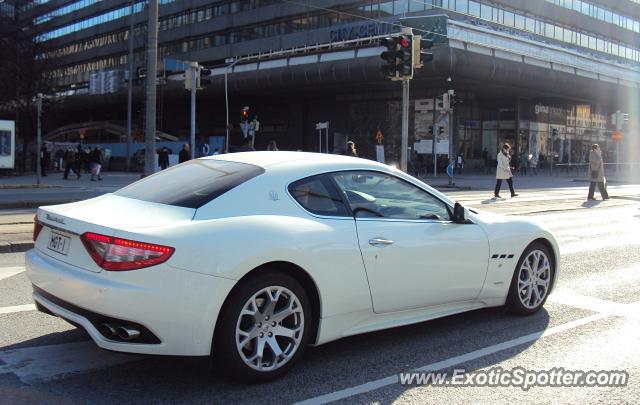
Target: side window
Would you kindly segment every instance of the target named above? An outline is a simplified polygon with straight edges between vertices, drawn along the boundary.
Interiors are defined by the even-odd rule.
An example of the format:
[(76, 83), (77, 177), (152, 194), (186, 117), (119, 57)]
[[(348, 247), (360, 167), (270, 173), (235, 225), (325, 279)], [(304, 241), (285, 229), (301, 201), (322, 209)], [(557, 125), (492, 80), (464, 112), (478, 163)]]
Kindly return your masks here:
[(335, 216), (348, 216), (350, 215), (343, 201), (337, 193), (334, 186), (329, 178), (323, 175), (306, 178), (292, 183), (288, 188), (289, 192), (300, 205), (310, 212), (318, 215)]
[(450, 213), (445, 203), (421, 189), (403, 180), (391, 175), (375, 172), (354, 171), (333, 173), (333, 177), (348, 201), (352, 210), (357, 217), (377, 217), (397, 219), (419, 220), (423, 219), (450, 220)]

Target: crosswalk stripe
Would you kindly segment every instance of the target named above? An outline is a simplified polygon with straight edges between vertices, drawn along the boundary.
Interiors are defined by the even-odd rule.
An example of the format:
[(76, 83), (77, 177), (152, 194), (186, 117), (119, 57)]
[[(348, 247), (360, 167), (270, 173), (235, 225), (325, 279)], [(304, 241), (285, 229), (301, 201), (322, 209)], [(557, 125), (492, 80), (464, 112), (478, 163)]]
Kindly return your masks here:
[(15, 267), (0, 267), (0, 280), (2, 280), (13, 276), (21, 273), (25, 271), (25, 267), (23, 266), (17, 266)]
[(23, 383), (30, 384), (49, 380), (71, 374), (80, 373), (118, 365), (140, 359), (142, 356), (105, 351), (96, 346), (93, 341), (84, 341), (64, 344), (32, 347), (0, 351), (0, 359), (4, 364), (0, 364), (0, 374), (12, 373), (18, 377)]
[(0, 307), (0, 314), (7, 314), (21, 312), (31, 311), (36, 310), (36, 306), (33, 304), (25, 304), (27, 305), (10, 306), (4, 307)]

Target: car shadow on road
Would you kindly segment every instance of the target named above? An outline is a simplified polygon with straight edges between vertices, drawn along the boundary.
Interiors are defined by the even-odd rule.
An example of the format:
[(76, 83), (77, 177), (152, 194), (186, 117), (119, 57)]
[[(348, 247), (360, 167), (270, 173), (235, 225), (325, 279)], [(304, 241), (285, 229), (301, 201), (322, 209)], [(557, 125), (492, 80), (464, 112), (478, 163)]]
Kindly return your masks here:
[[(83, 402), (98, 398), (109, 398), (116, 402), (205, 402), (210, 403), (233, 402), (238, 403), (295, 402), (380, 379), (484, 348), (545, 330), (549, 327), (550, 315), (545, 309), (530, 317), (520, 317), (507, 314), (501, 309), (484, 309), (431, 321), (346, 338), (314, 348), (309, 348), (299, 364), (282, 378), (266, 384), (250, 385), (233, 382), (226, 376), (224, 363), (212, 367), (208, 358), (188, 357), (146, 356), (124, 365), (71, 376), (45, 383), (65, 392), (67, 400)], [(533, 344), (535, 340), (490, 356), (483, 360), (489, 365), (498, 363), (523, 351)], [(396, 385), (403, 391), (412, 387)], [(461, 367), (476, 363), (465, 362)], [(144, 379), (130, 378), (137, 375)]]

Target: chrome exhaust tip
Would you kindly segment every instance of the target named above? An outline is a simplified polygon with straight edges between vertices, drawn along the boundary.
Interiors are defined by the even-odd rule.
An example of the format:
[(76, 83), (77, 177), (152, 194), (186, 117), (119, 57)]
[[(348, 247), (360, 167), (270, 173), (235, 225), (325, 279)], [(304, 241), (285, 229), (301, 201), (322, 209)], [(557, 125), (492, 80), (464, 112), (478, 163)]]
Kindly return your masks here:
[(117, 336), (123, 340), (132, 340), (137, 338), (140, 337), (140, 330), (136, 328), (128, 326), (121, 326), (116, 329), (117, 335)]
[(112, 324), (108, 323), (102, 323), (99, 328), (100, 332), (107, 337), (113, 337), (117, 336), (117, 325)]

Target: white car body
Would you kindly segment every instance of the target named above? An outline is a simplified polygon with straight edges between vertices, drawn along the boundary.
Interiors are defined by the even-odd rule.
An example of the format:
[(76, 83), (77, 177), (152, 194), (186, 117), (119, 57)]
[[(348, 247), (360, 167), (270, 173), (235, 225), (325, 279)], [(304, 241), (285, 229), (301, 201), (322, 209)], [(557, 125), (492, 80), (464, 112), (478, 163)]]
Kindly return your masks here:
[[(319, 316), (314, 321), (315, 328), (310, 344), (320, 344), (351, 335), (419, 322), (476, 309), (504, 305), (518, 260), (531, 241), (541, 240), (549, 246), (556, 264), (551, 289), (558, 278), (559, 253), (557, 243), (549, 231), (531, 221), (482, 213), (467, 213), (471, 223), (461, 224), (450, 221), (336, 217), (311, 214), (300, 205), (288, 191), (288, 185), (300, 179), (321, 173), (345, 171), (369, 171), (390, 174), (420, 188), (453, 208), (454, 202), (438, 191), (395, 168), (367, 160), (333, 155), (287, 152), (248, 152), (203, 158), (247, 163), (264, 168), (264, 173), (248, 180), (197, 209), (148, 202), (110, 194), (84, 201), (40, 208), (36, 218), (44, 227), (26, 258), (27, 273), (35, 288), (34, 299), (39, 306), (86, 329), (98, 346), (114, 351), (168, 355), (208, 355), (217, 350), (212, 345), (218, 315), (229, 294), (239, 280), (267, 263), (282, 263), (312, 281)], [(168, 261), (158, 265), (131, 271), (105, 271), (94, 262), (78, 237), (85, 231), (173, 247), (175, 251)], [(158, 338), (157, 342), (125, 342), (106, 338), (90, 318), (97, 315), (133, 322), (143, 326)], [(48, 249), (52, 230), (68, 236), (70, 241), (66, 255)], [(388, 238), (395, 241), (394, 245), (380, 247), (364, 243), (372, 238)]]

